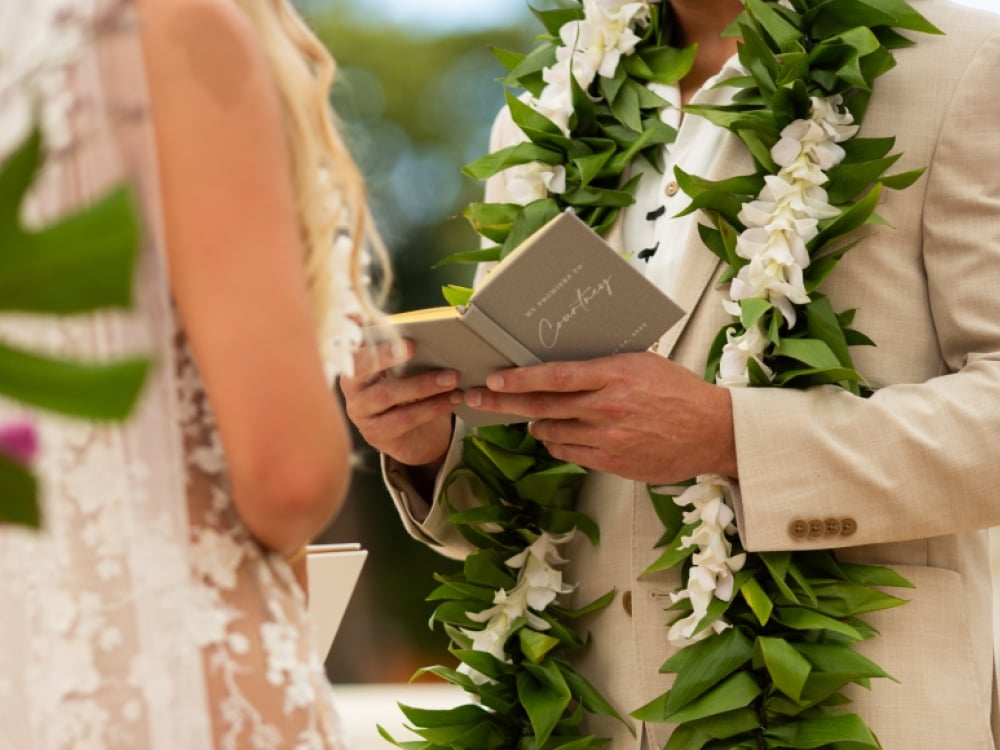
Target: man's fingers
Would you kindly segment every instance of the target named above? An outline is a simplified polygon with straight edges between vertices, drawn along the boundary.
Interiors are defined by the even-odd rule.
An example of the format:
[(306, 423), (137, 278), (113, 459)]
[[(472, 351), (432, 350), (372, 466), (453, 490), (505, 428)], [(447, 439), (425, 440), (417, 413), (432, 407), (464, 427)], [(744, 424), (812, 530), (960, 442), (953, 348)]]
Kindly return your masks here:
[(488, 389), (477, 388), (468, 390), (465, 395), (465, 401), (470, 407), (484, 412), (519, 415), (531, 419), (569, 419), (582, 417), (582, 398), (572, 395), (548, 392), (510, 393), (497, 393)]
[(557, 362), (500, 371), (489, 376), (486, 385), (492, 391), (511, 394), (538, 392), (566, 393), (597, 390), (605, 386), (613, 376), (609, 369), (613, 364), (612, 357), (584, 362)]

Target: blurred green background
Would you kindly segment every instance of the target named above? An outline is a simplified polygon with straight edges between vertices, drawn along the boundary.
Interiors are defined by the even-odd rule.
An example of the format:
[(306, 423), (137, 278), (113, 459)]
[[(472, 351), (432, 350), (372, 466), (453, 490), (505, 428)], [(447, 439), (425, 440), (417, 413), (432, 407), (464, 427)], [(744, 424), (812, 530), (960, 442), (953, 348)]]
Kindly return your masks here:
[[(391, 305), (393, 311), (444, 304), (439, 288), (446, 283), (468, 284), (472, 271), (467, 267), (433, 270), (434, 262), (452, 253), (476, 247), (478, 239), (461, 215), (464, 206), (482, 196), (482, 185), (460, 174), (461, 167), (486, 151), (490, 125), (504, 98), (499, 79), (505, 72), (490, 51), (491, 45), (515, 49), (527, 49), (536, 30), (526, 5), (518, 0), (476, 3), (437, 0), (433, 11), (416, 19), (418, 0), (381, 0), (310, 2), (297, 3), (310, 25), (335, 55), (340, 71), (332, 99), (349, 146), (365, 176), (376, 221), (392, 255), (395, 277)], [(357, 461), (348, 503), (321, 541), (360, 541), (370, 555), (326, 666), (335, 683), (406, 682), (420, 666), (450, 662), (444, 635), (426, 627), (432, 608), (423, 599), (435, 585), (431, 573), (455, 566), (407, 536), (381, 481), (376, 453), (356, 436)]]

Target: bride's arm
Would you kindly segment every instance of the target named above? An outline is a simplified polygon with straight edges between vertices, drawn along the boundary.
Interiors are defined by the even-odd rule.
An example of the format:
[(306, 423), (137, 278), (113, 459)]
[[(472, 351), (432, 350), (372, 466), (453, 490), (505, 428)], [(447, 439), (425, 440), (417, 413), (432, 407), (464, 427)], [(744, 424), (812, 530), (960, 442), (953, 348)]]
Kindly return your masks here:
[(253, 29), (235, 4), (213, 0), (150, 0), (142, 3), (143, 31), (159, 156), (167, 248), (174, 296), (215, 414), (227, 460), (237, 510), (253, 534), (268, 547), (286, 553), (303, 544), (323, 528), (342, 501), (349, 474), (349, 440), (343, 418), (324, 377), (317, 345), (317, 327), (308, 292), (286, 140), (277, 92)]

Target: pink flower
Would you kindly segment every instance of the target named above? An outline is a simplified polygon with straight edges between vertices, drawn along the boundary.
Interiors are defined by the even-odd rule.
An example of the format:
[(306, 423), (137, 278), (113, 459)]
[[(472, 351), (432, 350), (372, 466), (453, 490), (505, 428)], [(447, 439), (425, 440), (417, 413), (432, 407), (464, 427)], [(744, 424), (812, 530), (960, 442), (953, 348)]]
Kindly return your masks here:
[(19, 421), (0, 427), (0, 454), (12, 459), (21, 463), (30, 463), (36, 455), (38, 450), (38, 443), (37, 434), (32, 423), (25, 421)]

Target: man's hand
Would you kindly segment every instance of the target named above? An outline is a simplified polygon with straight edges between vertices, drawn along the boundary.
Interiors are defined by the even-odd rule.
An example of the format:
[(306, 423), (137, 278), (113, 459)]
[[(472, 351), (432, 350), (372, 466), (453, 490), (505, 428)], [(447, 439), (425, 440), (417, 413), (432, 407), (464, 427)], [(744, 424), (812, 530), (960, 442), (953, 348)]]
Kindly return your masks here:
[(654, 353), (638, 353), (613, 356), (585, 362), (551, 363), (498, 372), (489, 377), (486, 389), (471, 389), (466, 395), (467, 404), (482, 411), (516, 414), (531, 418), (530, 433), (544, 443), (554, 458), (639, 481), (667, 485), (710, 472), (735, 477), (737, 473), (731, 403), (728, 390), (707, 383), (687, 369)]
[(456, 390), (458, 375), (455, 371), (443, 370), (405, 377), (395, 375), (392, 370), (414, 356), (412, 342), (400, 341), (395, 343), (362, 348), (355, 357), (355, 373), (353, 377), (341, 376), (340, 386), (344, 395), (347, 414), (369, 444), (403, 464), (411, 466), (435, 465), (443, 459), (449, 447), (452, 431), (452, 412), (462, 401), (462, 393)]

